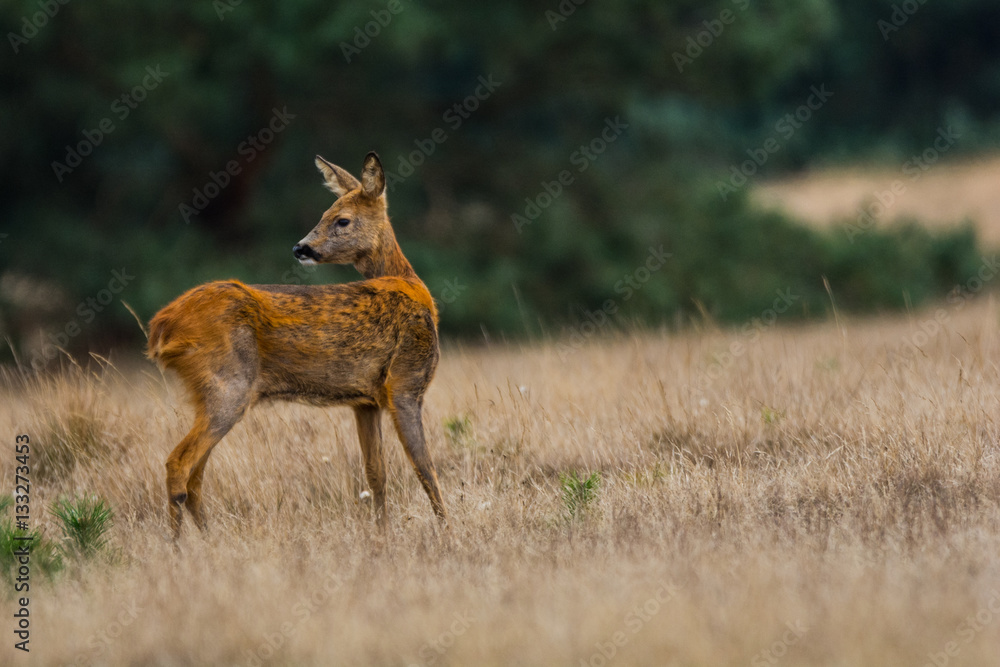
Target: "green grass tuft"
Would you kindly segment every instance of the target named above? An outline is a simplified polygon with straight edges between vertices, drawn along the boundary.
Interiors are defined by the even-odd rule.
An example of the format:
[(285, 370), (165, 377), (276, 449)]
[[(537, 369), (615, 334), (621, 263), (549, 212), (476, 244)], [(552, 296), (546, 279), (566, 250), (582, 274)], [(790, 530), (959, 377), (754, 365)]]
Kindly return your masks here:
[(64, 538), (66, 553), (89, 558), (102, 551), (107, 545), (106, 535), (112, 524), (113, 512), (103, 499), (95, 497), (80, 497), (68, 500), (61, 499), (52, 505), (49, 510), (52, 515), (59, 519)]
[(455, 449), (459, 449), (470, 446), (474, 444), (473, 431), (471, 420), (468, 415), (462, 415), (460, 416), (452, 417), (445, 420), (444, 424), (446, 436), (450, 445)]
[(570, 519), (576, 519), (583, 515), (597, 498), (601, 480), (600, 473), (596, 472), (584, 479), (576, 472), (567, 473), (561, 473), (559, 478), (563, 497), (563, 501)]
[[(16, 552), (28, 545), (31, 583), (38, 580), (39, 575), (50, 579), (64, 567), (59, 547), (51, 541), (43, 537), (39, 531), (30, 532), (16, 528), (13, 518), (4, 515), (0, 521), (0, 577), (4, 582), (6, 591), (11, 594), (16, 590), (15, 586), (20, 583), (18, 569), (20, 565)], [(12, 503), (10, 497), (0, 497), (0, 513), (6, 514)], [(28, 536), (29, 540), (21, 539)]]

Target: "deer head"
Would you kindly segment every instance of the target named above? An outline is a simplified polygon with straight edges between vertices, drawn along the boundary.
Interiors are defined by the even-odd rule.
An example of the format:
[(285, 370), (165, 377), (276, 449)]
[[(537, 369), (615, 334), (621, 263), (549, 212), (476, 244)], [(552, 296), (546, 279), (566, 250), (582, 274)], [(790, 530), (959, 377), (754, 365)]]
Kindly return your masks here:
[(314, 229), (293, 247), (293, 254), (303, 264), (331, 263), (363, 265), (379, 254), (396, 246), (387, 213), (387, 200), (385, 194), (386, 181), (382, 165), (376, 153), (370, 151), (364, 160), (360, 181), (344, 169), (329, 162), (319, 155), (314, 162), (324, 178), (326, 187), (337, 196), (337, 200), (323, 215)]

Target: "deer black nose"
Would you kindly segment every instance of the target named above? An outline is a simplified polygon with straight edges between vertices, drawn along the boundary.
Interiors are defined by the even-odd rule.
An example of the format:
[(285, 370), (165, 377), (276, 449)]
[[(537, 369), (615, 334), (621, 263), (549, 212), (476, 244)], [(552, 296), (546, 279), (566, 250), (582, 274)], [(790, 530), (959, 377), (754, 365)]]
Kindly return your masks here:
[(300, 260), (307, 259), (318, 260), (319, 258), (315, 251), (307, 244), (296, 244), (293, 248), (293, 254), (295, 258)]

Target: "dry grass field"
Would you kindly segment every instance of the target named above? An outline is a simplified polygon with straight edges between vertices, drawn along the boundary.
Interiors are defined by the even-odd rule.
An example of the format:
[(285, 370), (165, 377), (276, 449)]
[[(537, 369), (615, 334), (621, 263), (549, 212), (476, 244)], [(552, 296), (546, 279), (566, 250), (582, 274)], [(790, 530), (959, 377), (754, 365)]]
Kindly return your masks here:
[[(754, 197), (763, 207), (780, 207), (797, 219), (822, 226), (856, 221), (860, 210), (865, 210), (880, 223), (887, 223), (898, 218), (917, 219), (931, 227), (952, 225), (967, 219), (974, 220), (979, 235), (989, 247), (998, 247), (1000, 240), (1000, 156), (990, 155), (972, 159), (946, 160), (929, 164), (922, 170), (908, 160), (897, 169), (857, 167), (822, 169), (763, 183), (754, 189)], [(880, 208), (876, 205), (880, 198), (886, 205)]]
[[(276, 665), (994, 665), (1000, 664), (1000, 312), (990, 295), (906, 316), (716, 330), (595, 337), (576, 349), (550, 344), (472, 349), (447, 345), (425, 408), (428, 436), (451, 515), (450, 529), (440, 529), (393, 433), (388, 436), (390, 522), (382, 533), (358, 498), (365, 485), (351, 411), (282, 404), (256, 407), (222, 442), (209, 464), (206, 486), (211, 531), (202, 536), (187, 522), (179, 551), (167, 541), (163, 461), (190, 424), (176, 381), (143, 362), (100, 364), (33, 379), (5, 374), (0, 403), (0, 481), (13, 488), (15, 434), (29, 433), (35, 446), (33, 515), (51, 539), (59, 538), (55, 520), (41, 511), (61, 496), (96, 494), (109, 501), (116, 514), (106, 552), (87, 561), (73, 561), (49, 584), (38, 575), (31, 591), (31, 654), (12, 650), (14, 600), (0, 597), (3, 665)], [(601, 476), (591, 499), (567, 500), (559, 476), (573, 471)]]

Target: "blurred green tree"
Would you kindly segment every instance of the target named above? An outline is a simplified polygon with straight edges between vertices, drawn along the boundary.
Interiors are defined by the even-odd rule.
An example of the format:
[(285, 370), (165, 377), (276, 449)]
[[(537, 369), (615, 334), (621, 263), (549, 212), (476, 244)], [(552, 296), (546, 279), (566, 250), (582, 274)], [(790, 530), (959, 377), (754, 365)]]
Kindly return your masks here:
[[(771, 137), (783, 143), (759, 172), (773, 175), (819, 159), (900, 154), (922, 147), (939, 125), (960, 125), (964, 149), (992, 144), (1000, 91), (1000, 8), (984, 0), (926, 3), (887, 36), (879, 21), (892, 20), (894, 2), (760, 0), (510, 3), (392, 0), (334, 5), (313, 0), (263, 5), (234, 0), (59, 3), (13, 0), (0, 9), (10, 50), (0, 61), (0, 246), (0, 326), (13, 338), (39, 325), (58, 332), (75, 320), (82, 331), (68, 344), (84, 348), (99, 339), (134, 340), (138, 332), (129, 314), (116, 302), (88, 323), (77, 306), (106, 289), (115, 269), (137, 277), (120, 294), (144, 319), (182, 290), (205, 280), (234, 277), (253, 282), (324, 282), (354, 279), (350, 268), (300, 269), (289, 252), (331, 202), (311, 164), (316, 152), (354, 170), (367, 150), (377, 149), (394, 177), (390, 201), (403, 247), (443, 307), (442, 329), (454, 335), (533, 335), (576, 320), (614, 300), (617, 321), (666, 322), (702, 307), (721, 319), (737, 320), (762, 312), (780, 289), (794, 288), (803, 298), (796, 314), (824, 312), (826, 274), (848, 308), (883, 308), (942, 294), (975, 266), (975, 238), (967, 231), (938, 235), (904, 229), (868, 233), (853, 243), (750, 208), (743, 187), (723, 200), (716, 184)], [(822, 84), (834, 95), (787, 138), (775, 126)], [(661, 245), (672, 256), (635, 290), (626, 283)]]

